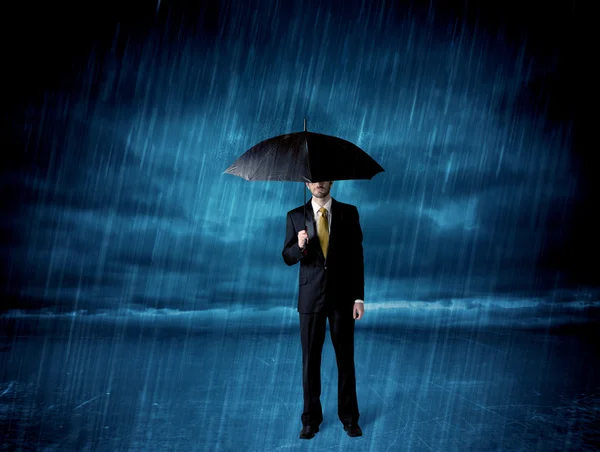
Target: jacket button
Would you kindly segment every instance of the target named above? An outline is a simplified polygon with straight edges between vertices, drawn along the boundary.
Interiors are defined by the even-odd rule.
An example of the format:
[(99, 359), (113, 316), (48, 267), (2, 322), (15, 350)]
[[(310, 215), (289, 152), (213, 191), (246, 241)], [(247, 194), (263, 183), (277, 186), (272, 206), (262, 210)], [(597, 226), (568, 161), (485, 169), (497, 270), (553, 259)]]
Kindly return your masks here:
[(327, 270), (327, 266), (324, 266), (324, 270)]

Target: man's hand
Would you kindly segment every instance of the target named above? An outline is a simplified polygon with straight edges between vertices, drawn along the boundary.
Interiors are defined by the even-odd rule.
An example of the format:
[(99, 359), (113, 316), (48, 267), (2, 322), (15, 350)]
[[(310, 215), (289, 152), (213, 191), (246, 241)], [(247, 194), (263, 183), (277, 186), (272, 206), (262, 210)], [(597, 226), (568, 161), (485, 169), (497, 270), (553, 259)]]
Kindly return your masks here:
[(364, 303), (354, 303), (353, 311), (353, 315), (354, 319), (359, 320), (363, 317), (364, 313)]
[(305, 243), (308, 243), (308, 236), (305, 230), (301, 230), (298, 234), (298, 245), (301, 249), (302, 248), (305, 246)]

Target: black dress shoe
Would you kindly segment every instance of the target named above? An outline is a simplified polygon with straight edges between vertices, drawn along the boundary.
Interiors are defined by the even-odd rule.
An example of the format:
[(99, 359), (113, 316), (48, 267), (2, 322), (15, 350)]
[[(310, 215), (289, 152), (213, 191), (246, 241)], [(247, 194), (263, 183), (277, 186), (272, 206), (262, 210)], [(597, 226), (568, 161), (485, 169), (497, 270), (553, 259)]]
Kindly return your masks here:
[(350, 437), (357, 437), (362, 436), (362, 431), (359, 425), (357, 424), (344, 424), (344, 429)]
[(304, 425), (300, 433), (300, 439), (310, 439), (314, 437), (315, 433), (319, 432), (319, 428), (318, 426), (314, 427), (309, 425)]

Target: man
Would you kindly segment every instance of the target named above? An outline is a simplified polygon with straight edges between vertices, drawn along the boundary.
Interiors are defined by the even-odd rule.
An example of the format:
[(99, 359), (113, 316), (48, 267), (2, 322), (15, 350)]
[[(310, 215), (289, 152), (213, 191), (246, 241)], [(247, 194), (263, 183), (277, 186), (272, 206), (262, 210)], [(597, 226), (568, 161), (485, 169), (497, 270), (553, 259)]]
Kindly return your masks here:
[(327, 319), (336, 356), (338, 372), (338, 416), (349, 436), (363, 436), (358, 424), (359, 414), (357, 401), (354, 360), (354, 322), (364, 315), (364, 266), (361, 230), (358, 211), (355, 206), (339, 202), (331, 197), (330, 192), (333, 181), (306, 183), (313, 196), (306, 205), (292, 210), (287, 214), (286, 236), (282, 253), (284, 261), (290, 266), (300, 262), (298, 307), (302, 345), (304, 408), (301, 418), (303, 427), (300, 433), (300, 439), (310, 439), (317, 433), (323, 418), (320, 400), (321, 388), (320, 372), (322, 348), (324, 343)]

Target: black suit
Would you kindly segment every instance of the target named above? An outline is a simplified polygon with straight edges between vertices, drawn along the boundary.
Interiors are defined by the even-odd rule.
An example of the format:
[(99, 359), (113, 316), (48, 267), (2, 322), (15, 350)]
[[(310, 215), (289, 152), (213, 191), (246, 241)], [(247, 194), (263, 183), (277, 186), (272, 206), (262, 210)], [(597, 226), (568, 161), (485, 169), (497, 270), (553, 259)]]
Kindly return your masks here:
[[(359, 415), (357, 401), (354, 362), (354, 329), (353, 306), (356, 299), (364, 299), (364, 266), (361, 229), (357, 207), (332, 199), (331, 212), (332, 217), (327, 258), (323, 254), (317, 234), (311, 201), (287, 213), (286, 237), (282, 254), (286, 264), (293, 265), (300, 261), (298, 306), (303, 354), (303, 372), (304, 410), (302, 416), (303, 425), (318, 426), (322, 421), (320, 370), (322, 347), (324, 343), (326, 320), (329, 319), (330, 332), (335, 351), (338, 370), (338, 416), (344, 424), (357, 422)], [(306, 210), (306, 228), (309, 240), (304, 253), (298, 245), (298, 231), (305, 229), (304, 207)]]

